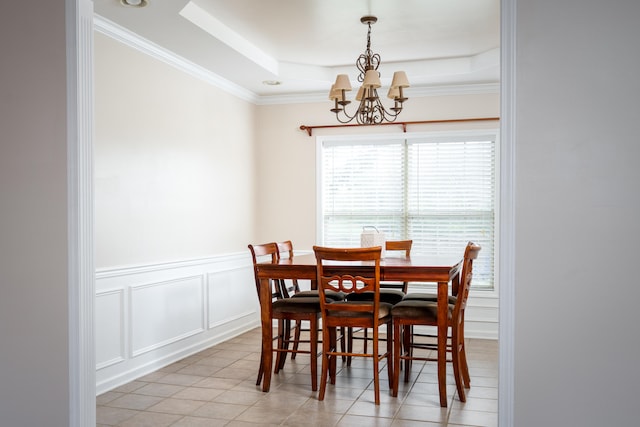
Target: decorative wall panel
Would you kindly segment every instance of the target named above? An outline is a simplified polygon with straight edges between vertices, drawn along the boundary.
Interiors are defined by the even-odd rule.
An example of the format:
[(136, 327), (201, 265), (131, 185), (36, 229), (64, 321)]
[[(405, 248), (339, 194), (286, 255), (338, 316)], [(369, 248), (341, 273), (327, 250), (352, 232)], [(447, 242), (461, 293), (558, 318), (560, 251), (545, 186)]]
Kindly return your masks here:
[(97, 293), (95, 307), (95, 333), (100, 339), (96, 341), (96, 366), (98, 370), (124, 360), (125, 356), (124, 303), (124, 289), (113, 290)]
[(101, 270), (96, 273), (96, 393), (100, 394), (168, 365), (183, 358), (259, 326), (260, 317), (250, 256), (248, 252), (201, 259)]
[(164, 346), (204, 331), (204, 276), (193, 276), (170, 281), (132, 286), (130, 290), (131, 346), (131, 355), (135, 357), (141, 354)]

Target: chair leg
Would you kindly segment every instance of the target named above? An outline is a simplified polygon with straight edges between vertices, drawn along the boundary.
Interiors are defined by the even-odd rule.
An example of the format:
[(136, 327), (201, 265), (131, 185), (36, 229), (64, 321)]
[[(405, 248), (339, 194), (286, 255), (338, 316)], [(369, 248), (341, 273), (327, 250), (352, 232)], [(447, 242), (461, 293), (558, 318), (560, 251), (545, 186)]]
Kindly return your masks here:
[(447, 328), (444, 328), (444, 333), (439, 326), (438, 328), (437, 339), (437, 372), (440, 406), (443, 407), (447, 407), (446, 382), (447, 347)]
[[(347, 353), (352, 353), (353, 351), (353, 328), (348, 326), (347, 331)], [(350, 367), (352, 358), (351, 356), (347, 356), (347, 366)]]
[[(317, 391), (317, 366), (318, 344), (318, 336), (317, 325), (318, 319), (315, 315), (310, 318), (310, 359), (312, 382), (312, 391)], [(301, 322), (299, 320), (298, 325), (298, 331)], [(292, 359), (295, 354), (293, 352)]]
[(470, 376), (467, 362), (465, 345), (463, 343), (460, 352), (460, 362), (463, 380), (464, 386), (465, 388), (469, 388), (471, 387), (470, 382)]
[(379, 348), (378, 338), (379, 338), (377, 329), (374, 329), (373, 334), (373, 358), (374, 380), (374, 389), (375, 405), (380, 405), (380, 396), (379, 373)]
[(393, 330), (392, 323), (388, 321), (387, 326), (386, 342), (387, 358), (388, 384), (390, 388), (393, 386), (394, 373), (393, 358)]
[[(337, 362), (337, 356), (334, 354), (329, 357), (330, 380), (331, 384), (335, 384), (336, 380)], [(329, 330), (329, 351), (333, 352), (337, 352), (337, 328), (332, 326)]]
[(460, 341), (461, 345), (460, 358), (462, 372), (465, 388), (471, 388), (470, 381), (470, 377), (467, 360), (466, 353), (466, 346), (464, 330), (464, 310), (461, 316), (461, 322), (459, 330), (460, 330)]
[[(276, 348), (279, 349), (283, 348), (284, 344), (284, 335), (286, 327), (285, 325), (285, 321), (281, 319), (278, 319), (277, 335), (277, 339)], [(281, 364), (282, 352), (278, 351), (277, 350), (274, 365), (274, 373), (278, 373), (280, 369)]]
[(256, 382), (256, 386), (259, 386), (262, 380), (263, 376), (263, 365), (264, 355), (261, 353), (260, 361), (259, 370)]
[(329, 372), (330, 367), (329, 364), (329, 358), (328, 354), (331, 349), (330, 335), (328, 326), (323, 326), (323, 341), (321, 374), (321, 378), (320, 389), (318, 399), (320, 401), (324, 400), (325, 393), (326, 389), (327, 379)]
[(298, 320), (295, 324), (294, 329), (295, 329), (295, 333), (293, 345), (293, 352), (291, 355), (291, 360), (295, 360), (297, 352), (300, 339), (302, 325), (302, 321)]
[(363, 352), (366, 353), (368, 352), (368, 328), (363, 328), (364, 341), (363, 346)]
[[(285, 320), (285, 326), (283, 338), (283, 345), (281, 348), (285, 350), (288, 350), (291, 339), (291, 330), (292, 332), (291, 324), (292, 324), (291, 320)], [(285, 364), (288, 353), (287, 351), (283, 352), (280, 352), (281, 354), (279, 369), (283, 369)]]
[(402, 330), (403, 345), (404, 349), (405, 359), (405, 366), (404, 383), (409, 382), (412, 365), (413, 349), (412, 345), (413, 335), (413, 325), (405, 324)]
[[(401, 325), (398, 320), (394, 319), (393, 324), (393, 341), (394, 345), (393, 358), (394, 368), (393, 373), (392, 396), (397, 398), (399, 385), (400, 362), (402, 354), (402, 348), (401, 343), (403, 339), (401, 335)], [(405, 360), (405, 370), (408, 363)]]
[[(279, 322), (278, 337), (278, 341), (277, 348), (283, 350), (288, 350), (291, 339), (291, 320), (281, 320), (284, 329), (280, 329), (280, 324)], [(274, 371), (276, 373), (283, 369), (287, 358), (288, 351), (278, 351), (277, 353)]]
[(460, 364), (460, 347), (458, 339), (459, 339), (459, 332), (457, 332), (457, 325), (452, 325), (452, 341), (451, 350), (453, 369), (456, 386), (459, 398), (461, 402), (466, 402), (465, 390), (464, 391), (462, 374)]

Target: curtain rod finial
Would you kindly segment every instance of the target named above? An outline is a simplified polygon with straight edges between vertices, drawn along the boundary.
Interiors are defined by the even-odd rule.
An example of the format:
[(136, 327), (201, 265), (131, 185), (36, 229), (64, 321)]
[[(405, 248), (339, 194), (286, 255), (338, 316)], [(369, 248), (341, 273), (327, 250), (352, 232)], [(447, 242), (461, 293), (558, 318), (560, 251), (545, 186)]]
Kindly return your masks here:
[(305, 125), (301, 125), (300, 128), (300, 130), (306, 131), (308, 135), (308, 136), (312, 136), (312, 131), (313, 127), (309, 127)]

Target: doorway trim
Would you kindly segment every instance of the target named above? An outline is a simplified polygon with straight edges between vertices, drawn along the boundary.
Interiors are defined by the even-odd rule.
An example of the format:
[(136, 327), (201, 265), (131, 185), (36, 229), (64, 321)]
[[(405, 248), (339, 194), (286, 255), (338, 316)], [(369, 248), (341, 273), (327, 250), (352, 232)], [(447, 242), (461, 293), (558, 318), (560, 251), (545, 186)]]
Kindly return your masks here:
[(500, 180), (499, 269), (500, 284), (499, 291), (499, 373), (498, 396), (498, 426), (514, 426), (514, 346), (515, 296), (514, 292), (515, 274), (515, 166), (516, 82), (516, 0), (501, 0), (501, 77), (500, 104), (501, 112), (500, 131), (501, 137)]
[[(68, 99), (67, 105), (68, 121), (68, 221), (69, 321), (69, 418), (71, 427), (87, 426), (96, 424), (94, 306), (95, 296), (93, 178), (93, 135), (94, 129), (93, 104), (93, 0), (66, 0), (66, 9)], [(515, 158), (516, 52), (516, 0), (501, 0), (501, 140), (500, 227), (499, 356), (499, 405), (498, 420), (500, 426), (512, 426), (514, 419), (514, 322), (515, 318), (514, 293), (515, 261)]]
[(67, 171), (68, 305), (69, 378), (68, 382), (69, 402), (69, 426), (74, 427), (96, 426), (96, 403), (94, 311), (95, 292), (94, 237), (93, 134), (94, 130), (93, 65), (93, 0), (65, 0), (67, 60)]

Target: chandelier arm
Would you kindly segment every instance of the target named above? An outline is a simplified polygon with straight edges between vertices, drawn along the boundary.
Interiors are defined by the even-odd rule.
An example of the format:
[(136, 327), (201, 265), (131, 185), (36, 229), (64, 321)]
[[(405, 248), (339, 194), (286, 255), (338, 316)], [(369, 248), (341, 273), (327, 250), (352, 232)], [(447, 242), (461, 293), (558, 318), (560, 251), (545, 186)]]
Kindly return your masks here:
[[(352, 115), (349, 114), (346, 109), (346, 105), (345, 105), (338, 111), (331, 110), (336, 113), (336, 119), (341, 123), (345, 124), (350, 122), (356, 117), (358, 110)], [(341, 112), (344, 117), (339, 116)]]

